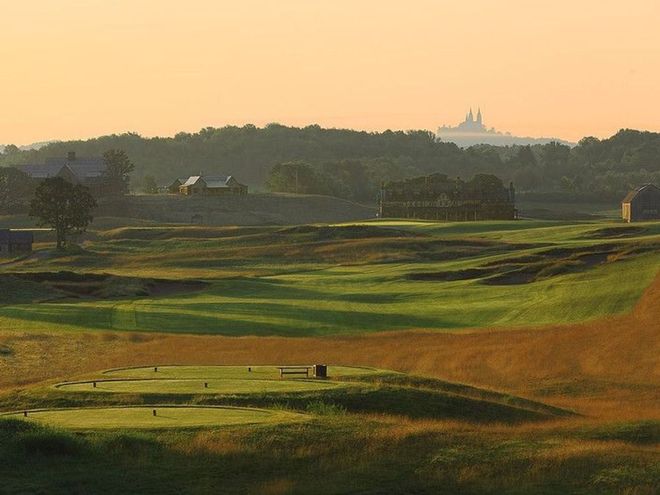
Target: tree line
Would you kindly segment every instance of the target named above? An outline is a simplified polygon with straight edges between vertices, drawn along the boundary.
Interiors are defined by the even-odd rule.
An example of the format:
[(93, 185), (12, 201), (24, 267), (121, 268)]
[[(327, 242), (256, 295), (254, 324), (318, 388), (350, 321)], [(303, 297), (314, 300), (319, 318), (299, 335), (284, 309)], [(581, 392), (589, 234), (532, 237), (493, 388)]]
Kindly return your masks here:
[(74, 149), (79, 155), (99, 156), (106, 149), (124, 149), (135, 164), (132, 181), (134, 190), (155, 191), (155, 182), (163, 186), (176, 178), (202, 174), (230, 174), (253, 187), (279, 191), (328, 194), (370, 203), (376, 199), (381, 182), (437, 172), (464, 178), (480, 173), (495, 174), (505, 182), (513, 181), (519, 191), (531, 193), (560, 193), (566, 196), (617, 199), (632, 187), (647, 182), (660, 182), (660, 134), (624, 129), (608, 139), (584, 138), (574, 148), (558, 143), (527, 146), (502, 146), (478, 145), (463, 150), (454, 144), (440, 141), (428, 131), (399, 131), (369, 132), (340, 129), (324, 129), (316, 125), (300, 128), (271, 124), (260, 129), (252, 125), (202, 129), (196, 133), (180, 133), (173, 137), (144, 138), (134, 133), (105, 136), (89, 140), (52, 143), (38, 150), (22, 151), (10, 145), (0, 157), (0, 165), (42, 162), (48, 156), (61, 156)]

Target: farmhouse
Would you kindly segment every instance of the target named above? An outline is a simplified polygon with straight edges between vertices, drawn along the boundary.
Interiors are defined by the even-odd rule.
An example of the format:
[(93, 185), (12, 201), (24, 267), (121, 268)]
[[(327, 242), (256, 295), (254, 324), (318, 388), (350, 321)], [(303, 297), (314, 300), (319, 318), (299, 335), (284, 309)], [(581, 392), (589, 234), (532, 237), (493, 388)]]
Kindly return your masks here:
[(107, 167), (102, 157), (77, 157), (75, 152), (69, 152), (66, 157), (57, 157), (47, 158), (43, 164), (31, 164), (23, 165), (19, 168), (35, 181), (41, 181), (49, 178), (60, 177), (74, 184), (81, 184), (89, 188), (91, 193), (95, 195), (99, 195), (105, 192), (106, 181), (105, 174)]
[(16, 231), (6, 229), (0, 229), (0, 257), (7, 257), (32, 252), (33, 236), (32, 232)]
[(232, 176), (190, 176), (179, 188), (180, 194), (185, 195), (247, 195), (247, 186), (240, 183)]
[(380, 217), (387, 217), (454, 221), (503, 220), (515, 219), (517, 215), (515, 207), (515, 191), (512, 183), (507, 189), (500, 179), (492, 175), (480, 174), (466, 182), (459, 179), (449, 179), (445, 174), (432, 174), (432, 175), (391, 182), (382, 185), (380, 196)]
[(647, 184), (639, 187), (629, 193), (622, 201), (622, 216), (624, 221), (631, 222), (660, 219), (660, 188), (652, 184)]

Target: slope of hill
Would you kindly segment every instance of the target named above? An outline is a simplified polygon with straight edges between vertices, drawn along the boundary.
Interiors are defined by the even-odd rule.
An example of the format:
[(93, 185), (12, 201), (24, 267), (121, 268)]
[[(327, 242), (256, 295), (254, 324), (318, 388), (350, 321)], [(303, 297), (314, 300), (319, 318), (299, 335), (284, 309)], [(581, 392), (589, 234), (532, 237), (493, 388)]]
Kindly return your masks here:
[(327, 223), (361, 220), (375, 217), (377, 208), (330, 196), (283, 194), (251, 194), (240, 197), (190, 197), (175, 195), (144, 195), (130, 196), (117, 201), (103, 203), (96, 212), (96, 216), (120, 216), (163, 223), (197, 223), (207, 225), (285, 225), (322, 222)]

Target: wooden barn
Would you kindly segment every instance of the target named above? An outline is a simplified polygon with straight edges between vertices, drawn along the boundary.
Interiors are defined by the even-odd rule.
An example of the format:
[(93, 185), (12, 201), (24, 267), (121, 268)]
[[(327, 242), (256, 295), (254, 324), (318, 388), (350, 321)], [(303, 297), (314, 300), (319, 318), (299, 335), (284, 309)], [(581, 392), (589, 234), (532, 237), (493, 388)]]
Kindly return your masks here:
[(624, 221), (629, 222), (652, 220), (656, 220), (660, 219), (660, 188), (652, 184), (647, 184), (637, 188), (629, 193), (622, 202), (622, 217)]
[(179, 188), (180, 194), (187, 195), (246, 195), (248, 191), (247, 186), (238, 182), (233, 176), (190, 176)]
[(10, 229), (0, 229), (0, 257), (10, 257), (29, 253), (32, 251), (33, 235), (31, 232), (8, 230)]

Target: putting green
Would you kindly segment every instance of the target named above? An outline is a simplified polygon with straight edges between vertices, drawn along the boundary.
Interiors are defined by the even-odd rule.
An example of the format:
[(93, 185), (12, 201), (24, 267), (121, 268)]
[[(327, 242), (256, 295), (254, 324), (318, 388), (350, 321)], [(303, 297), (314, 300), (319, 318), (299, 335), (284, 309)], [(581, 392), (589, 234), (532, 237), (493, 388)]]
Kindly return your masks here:
[[(152, 406), (148, 407), (121, 407), (89, 408), (29, 411), (26, 419), (22, 412), (3, 415), (2, 417), (18, 418), (59, 427), (76, 429), (129, 428), (151, 429), (214, 426), (224, 426), (273, 423), (300, 420), (304, 415), (280, 411), (244, 408), (222, 407), (205, 407)], [(152, 414), (156, 409), (156, 417)]]
[[(207, 379), (279, 379), (279, 371), (277, 366), (185, 366), (158, 366), (156, 372), (154, 367), (142, 367), (108, 370), (104, 374), (115, 377), (138, 378)], [(372, 368), (362, 367), (328, 366), (328, 378), (382, 373), (385, 371)], [(287, 378), (295, 377), (299, 378), (305, 375), (286, 375)]]
[(165, 394), (247, 394), (295, 392), (327, 390), (347, 386), (339, 382), (310, 379), (295, 380), (277, 379), (179, 379), (158, 378), (156, 379), (116, 379), (62, 383), (55, 385), (59, 390), (74, 392), (144, 393)]

